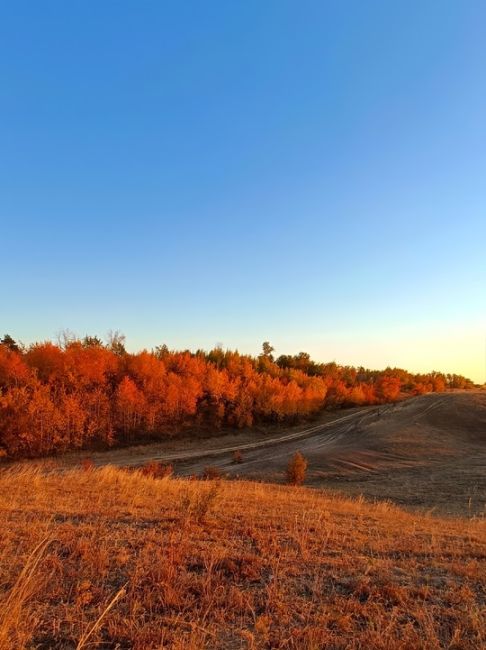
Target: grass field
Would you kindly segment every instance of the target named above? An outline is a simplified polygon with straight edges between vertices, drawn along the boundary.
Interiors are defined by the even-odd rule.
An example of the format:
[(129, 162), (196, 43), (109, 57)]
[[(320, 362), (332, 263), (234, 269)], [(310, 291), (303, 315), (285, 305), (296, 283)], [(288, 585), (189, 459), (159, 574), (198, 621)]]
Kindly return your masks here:
[(48, 474), (41, 466), (4, 470), (0, 475), (1, 560), (0, 573), (0, 649), (5, 650), (28, 648), (194, 649), (285, 648), (305, 649), (340, 648), (482, 648), (486, 643), (485, 603), (486, 548), (486, 522), (482, 519), (440, 518), (407, 512), (387, 503), (373, 504), (307, 489), (238, 481), (202, 481), (168, 478), (160, 479), (111, 467)]

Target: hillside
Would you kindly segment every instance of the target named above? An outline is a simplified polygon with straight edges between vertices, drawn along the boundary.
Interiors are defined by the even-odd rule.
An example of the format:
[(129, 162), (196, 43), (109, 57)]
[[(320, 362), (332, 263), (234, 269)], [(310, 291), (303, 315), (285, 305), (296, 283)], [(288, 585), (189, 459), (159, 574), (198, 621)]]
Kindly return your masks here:
[(208, 482), (180, 479), (155, 479), (112, 467), (47, 474), (46, 469), (21, 466), (0, 473), (1, 562), (0, 569), (1, 600), (0, 649), (95, 647), (144, 650), (152, 648), (193, 649), (285, 648), (303, 650), (324, 648), (481, 648), (486, 641), (485, 618), (486, 533), (484, 520), (444, 519), (405, 512), (387, 503), (374, 504), (332, 496), (312, 490), (239, 481)]
[[(306, 485), (335, 489), (356, 496), (362, 494), (371, 499), (388, 499), (409, 508), (434, 509), (441, 514), (485, 516), (486, 509), (486, 391), (470, 390), (423, 395), (397, 403), (322, 413), (308, 424), (292, 427), (256, 428), (216, 436), (175, 439), (161, 443), (88, 454), (96, 465), (110, 464), (135, 466), (154, 461), (172, 465), (177, 475), (200, 475), (209, 464), (227, 475), (276, 482), (284, 481), (287, 461), (296, 450), (303, 452), (309, 463)], [(60, 462), (68, 466), (78, 464), (87, 454), (69, 455)], [(234, 463), (233, 450), (241, 450), (240, 462)]]

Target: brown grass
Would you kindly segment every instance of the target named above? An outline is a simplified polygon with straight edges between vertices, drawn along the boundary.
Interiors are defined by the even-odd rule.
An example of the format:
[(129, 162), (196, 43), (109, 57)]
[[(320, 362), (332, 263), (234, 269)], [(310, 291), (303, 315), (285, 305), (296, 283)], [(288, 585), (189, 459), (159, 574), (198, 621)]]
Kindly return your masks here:
[(485, 607), (485, 522), (480, 520), (446, 519), (407, 513), (387, 503), (375, 504), (329, 496), (307, 489), (232, 481), (205, 481), (162, 478), (111, 468), (71, 471), (62, 475), (28, 467), (0, 473), (0, 648), (108, 648), (129, 649), (171, 648), (175, 650), (284, 648), (303, 650), (358, 648), (482, 648), (486, 642)]

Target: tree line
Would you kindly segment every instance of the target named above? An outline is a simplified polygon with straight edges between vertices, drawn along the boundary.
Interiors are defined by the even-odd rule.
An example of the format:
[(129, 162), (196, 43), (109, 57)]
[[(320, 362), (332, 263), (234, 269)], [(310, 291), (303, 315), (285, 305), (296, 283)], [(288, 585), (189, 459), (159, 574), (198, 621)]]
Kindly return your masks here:
[(19, 344), (8, 334), (0, 340), (0, 456), (7, 458), (41, 456), (76, 449), (128, 444), (173, 436), (191, 428), (246, 427), (262, 423), (293, 422), (324, 409), (395, 401), (402, 396), (473, 387), (472, 382), (462, 376), (439, 373), (415, 374), (394, 367), (379, 371), (327, 363), (315, 363), (307, 353), (274, 357), (272, 345), (265, 341), (261, 355), (251, 356), (217, 347), (209, 351), (169, 350), (165, 345), (133, 354), (126, 351), (124, 337), (116, 332), (105, 342), (95, 336), (87, 336), (82, 339), (67, 335), (58, 344), (48, 341), (35, 343), (27, 347)]

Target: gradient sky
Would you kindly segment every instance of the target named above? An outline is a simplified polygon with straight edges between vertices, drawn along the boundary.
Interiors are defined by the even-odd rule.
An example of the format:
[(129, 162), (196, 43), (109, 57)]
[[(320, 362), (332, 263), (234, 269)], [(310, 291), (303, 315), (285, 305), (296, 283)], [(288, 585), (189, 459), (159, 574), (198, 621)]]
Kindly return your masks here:
[(216, 343), (254, 353), (269, 339), (279, 354), (307, 350), (317, 359), (379, 367), (397, 365), (416, 371), (435, 369), (461, 372), (480, 382), (485, 380), (486, 306), (486, 3), (482, 1), (360, 1), (130, 2), (19, 2), (0, 3), (0, 217), (2, 297), (0, 304), (0, 329), (27, 343), (53, 337), (65, 327), (81, 335), (120, 328), (132, 350), (165, 342), (171, 347), (210, 348)]

